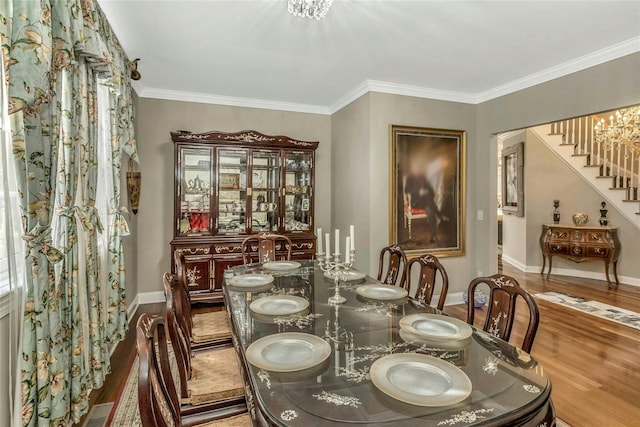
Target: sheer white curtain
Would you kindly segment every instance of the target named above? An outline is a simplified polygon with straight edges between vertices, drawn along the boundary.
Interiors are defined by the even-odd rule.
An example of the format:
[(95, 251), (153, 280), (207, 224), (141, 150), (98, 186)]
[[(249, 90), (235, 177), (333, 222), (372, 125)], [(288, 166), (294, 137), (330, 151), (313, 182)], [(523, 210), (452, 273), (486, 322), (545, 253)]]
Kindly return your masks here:
[[(114, 218), (114, 213), (119, 204), (115, 199), (113, 183), (111, 134), (111, 126), (109, 110), (110, 106), (109, 101), (111, 88), (104, 79), (99, 79), (97, 93), (98, 103), (97, 107), (98, 115), (98, 146), (97, 150), (98, 166), (98, 180), (96, 192), (96, 206), (104, 229), (103, 233), (98, 234), (98, 252), (100, 267), (100, 281), (102, 285), (102, 307), (109, 307), (108, 299), (109, 281), (109, 266), (111, 262), (109, 258), (109, 237)], [(104, 318), (105, 326), (108, 318), (105, 314)]]
[(18, 357), (21, 341), (21, 323), (22, 319), (25, 276), (24, 253), (21, 237), (21, 226), (17, 185), (14, 163), (10, 120), (8, 115), (7, 90), (5, 83), (4, 66), (0, 55), (0, 100), (1, 105), (0, 124), (0, 238), (0, 303), (4, 309), (9, 310), (9, 346), (1, 350), (9, 352), (9, 385), (10, 415), (12, 425), (21, 425), (21, 403), (19, 399), (14, 400), (14, 396), (19, 396), (15, 390), (19, 390), (20, 378), (18, 364)]

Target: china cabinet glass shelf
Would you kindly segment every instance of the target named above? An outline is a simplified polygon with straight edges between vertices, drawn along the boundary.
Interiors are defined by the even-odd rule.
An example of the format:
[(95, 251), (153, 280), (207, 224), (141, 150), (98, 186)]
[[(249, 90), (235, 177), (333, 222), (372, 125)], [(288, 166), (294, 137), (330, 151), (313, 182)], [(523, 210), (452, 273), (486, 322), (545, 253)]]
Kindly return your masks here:
[(248, 235), (267, 232), (287, 235), (292, 240), (292, 257), (300, 259), (312, 258), (315, 251), (313, 215), (314, 160), (318, 142), (303, 141), (284, 136), (271, 136), (252, 131), (233, 133), (211, 132), (196, 134), (184, 131), (171, 133), (175, 148), (175, 192), (174, 237), (171, 243), (172, 252), (185, 254), (186, 269), (197, 268), (198, 272), (188, 277), (198, 278), (188, 284), (192, 301), (221, 301), (220, 287), (225, 269), (241, 263), (241, 243)]

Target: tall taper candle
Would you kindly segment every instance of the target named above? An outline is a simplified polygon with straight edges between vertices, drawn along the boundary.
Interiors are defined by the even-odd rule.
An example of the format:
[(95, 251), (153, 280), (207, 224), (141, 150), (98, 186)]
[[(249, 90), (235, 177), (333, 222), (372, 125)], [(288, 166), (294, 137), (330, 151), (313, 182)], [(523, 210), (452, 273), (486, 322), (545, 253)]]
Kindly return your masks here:
[(350, 236), (347, 236), (346, 239), (346, 244), (345, 259), (345, 263), (349, 263), (350, 262), (351, 244), (351, 240)]
[(327, 261), (329, 259), (328, 257), (330, 254), (330, 233), (326, 232), (328, 233), (325, 233), (325, 241)]
[(340, 231), (339, 229), (335, 229), (335, 254), (340, 254), (340, 247), (339, 249), (340, 243)]
[(350, 231), (351, 245), (351, 249), (355, 249), (355, 230), (354, 225), (350, 225)]
[(322, 240), (322, 230), (323, 229), (319, 228), (317, 230), (317, 252), (318, 254), (323, 253)]

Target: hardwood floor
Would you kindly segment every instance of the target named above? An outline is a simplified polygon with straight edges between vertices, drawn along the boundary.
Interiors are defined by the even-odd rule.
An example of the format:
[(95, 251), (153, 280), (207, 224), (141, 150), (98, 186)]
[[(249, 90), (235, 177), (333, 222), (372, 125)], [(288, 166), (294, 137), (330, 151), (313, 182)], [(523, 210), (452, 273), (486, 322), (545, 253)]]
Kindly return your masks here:
[[(640, 331), (541, 300), (537, 300), (542, 320), (531, 352), (551, 378), (553, 386), (552, 396), (558, 416), (575, 427), (588, 426), (627, 427), (640, 425)], [(553, 275), (549, 278), (533, 273), (523, 273), (505, 263), (503, 270), (505, 274), (515, 277), (521, 285), (532, 293), (558, 291), (595, 300), (640, 313), (640, 287), (622, 285), (612, 291), (607, 288), (606, 282)], [(119, 344), (112, 357), (112, 373), (108, 376), (104, 387), (91, 393), (91, 405), (114, 401), (127, 374), (130, 362), (135, 355), (135, 323), (142, 312), (160, 314), (164, 304), (149, 304), (139, 307), (131, 322), (125, 340)], [(521, 345), (527, 312), (524, 306), (520, 308), (512, 336), (512, 342)], [(466, 306), (445, 306), (445, 312), (461, 319), (466, 319)]]

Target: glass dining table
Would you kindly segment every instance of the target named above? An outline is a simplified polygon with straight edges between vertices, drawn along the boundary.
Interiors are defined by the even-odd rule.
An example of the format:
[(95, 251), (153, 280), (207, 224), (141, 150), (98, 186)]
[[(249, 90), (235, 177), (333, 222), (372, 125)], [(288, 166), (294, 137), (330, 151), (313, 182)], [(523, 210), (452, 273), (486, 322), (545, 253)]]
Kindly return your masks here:
[[(224, 290), (227, 310), (231, 321), (233, 340), (242, 369), (248, 408), (256, 425), (299, 426), (365, 425), (372, 426), (555, 426), (555, 415), (551, 397), (551, 384), (541, 365), (527, 353), (479, 329), (471, 328), (468, 335), (454, 339), (431, 340), (412, 333), (405, 327), (411, 319), (444, 314), (409, 297), (381, 300), (370, 297), (362, 286), (379, 284), (375, 279), (356, 273), (339, 282), (339, 294), (346, 299), (342, 304), (328, 303), (336, 291), (332, 273), (324, 273), (314, 261), (300, 261), (298, 269), (273, 269), (258, 264), (237, 267), (226, 271)], [(309, 342), (321, 349), (298, 369), (277, 369), (279, 363), (300, 361), (300, 352), (287, 345), (291, 337), (309, 337)], [(425, 358), (433, 362), (432, 372), (423, 373), (412, 359)], [(449, 400), (445, 390), (457, 388), (467, 389), (462, 398)], [(405, 365), (404, 371), (394, 373), (394, 360)], [(269, 348), (276, 350), (275, 365), (269, 360)], [(280, 301), (272, 312), (269, 301)], [(465, 379), (460, 382), (455, 377), (461, 372)], [(291, 307), (298, 312), (289, 315)]]

